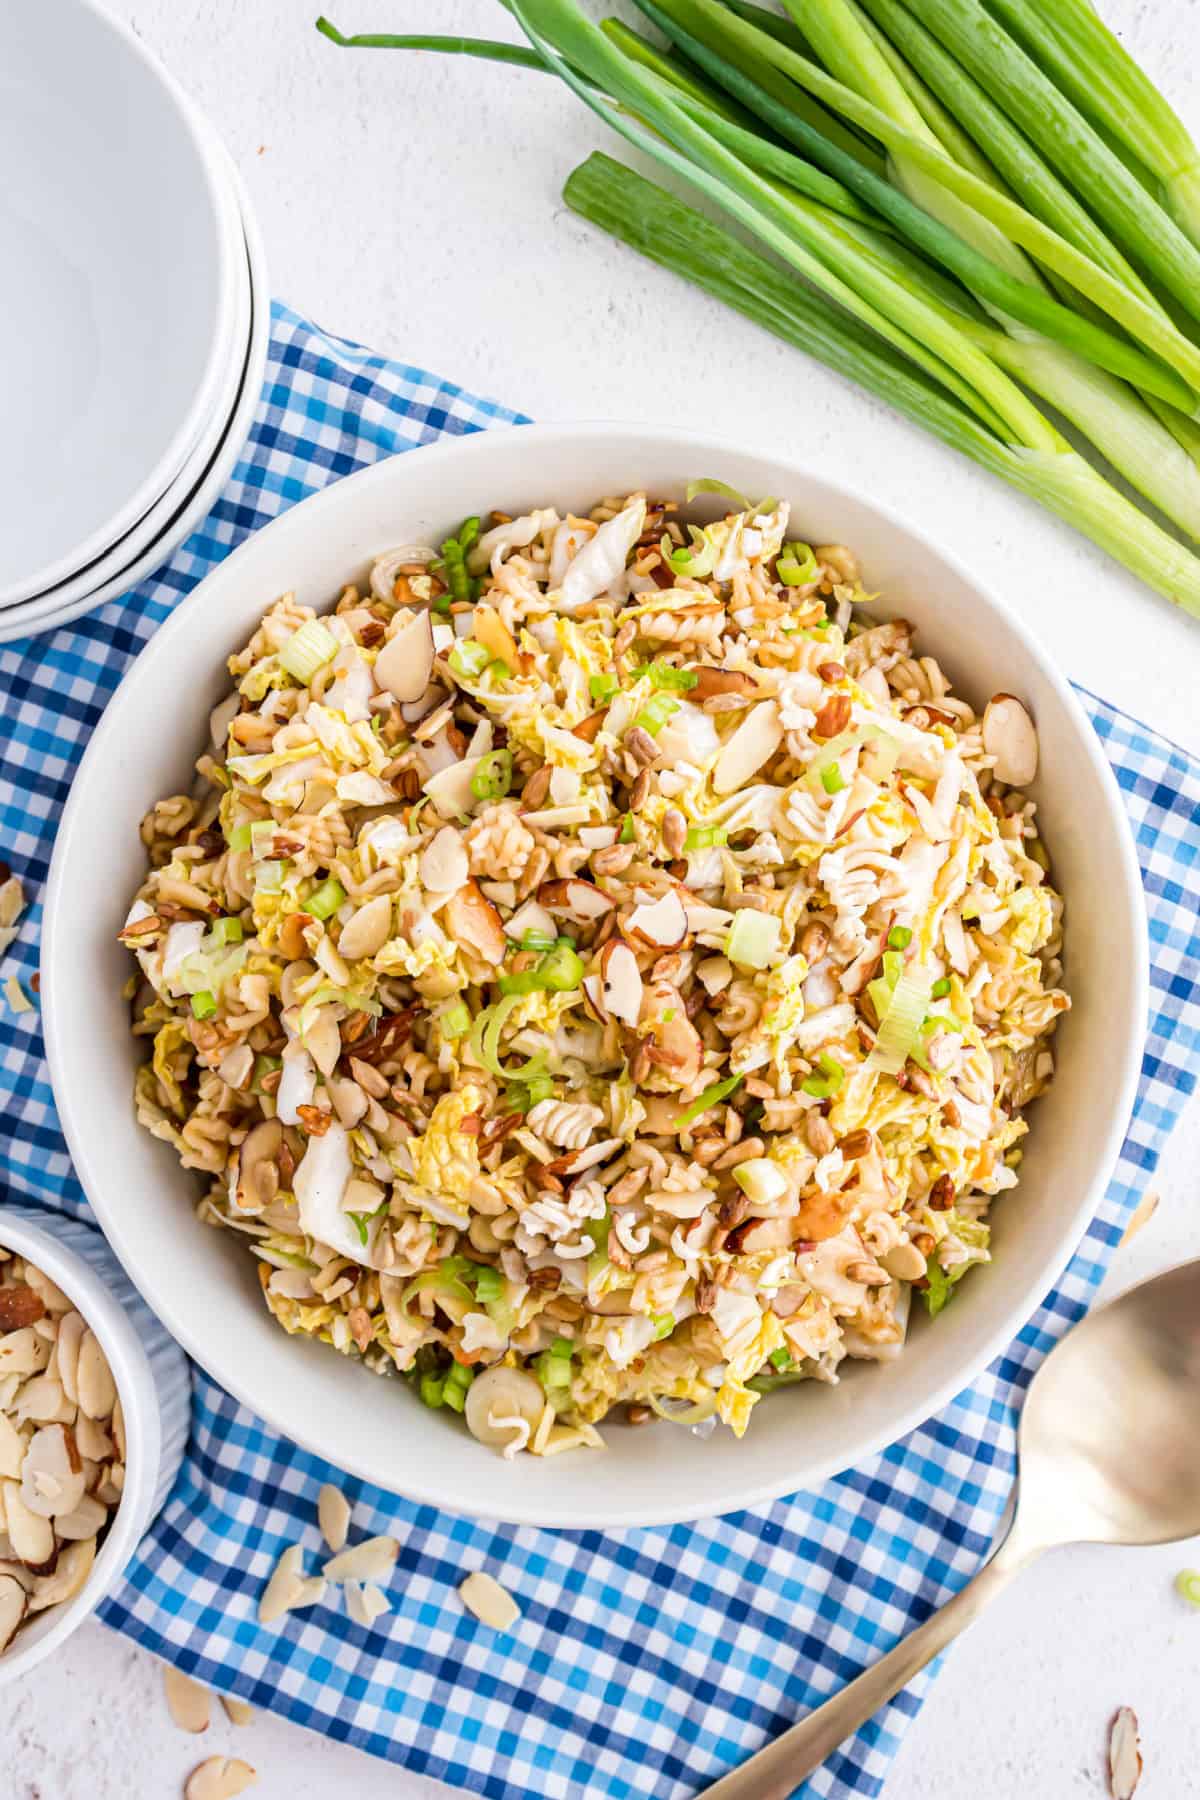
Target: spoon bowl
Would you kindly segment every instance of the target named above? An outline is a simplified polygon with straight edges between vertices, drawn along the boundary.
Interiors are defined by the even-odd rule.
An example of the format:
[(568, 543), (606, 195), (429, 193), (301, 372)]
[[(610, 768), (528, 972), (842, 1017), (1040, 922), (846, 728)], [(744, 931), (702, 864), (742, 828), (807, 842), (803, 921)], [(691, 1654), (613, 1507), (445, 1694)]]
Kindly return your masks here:
[(784, 1800), (828, 1755), (935, 1657), (1027, 1563), (1047, 1549), (1077, 1541), (1146, 1546), (1200, 1534), (1200, 1262), (1195, 1260), (1139, 1285), (1084, 1318), (1056, 1346), (1037, 1373), (1026, 1396), (1019, 1434), (1020, 1488), (1011, 1529), (994, 1556), (959, 1593), (832, 1699), (705, 1791), (708, 1800)]
[(1021, 1497), (1015, 1530), (1029, 1549), (1079, 1541), (1133, 1545), (1161, 1543), (1200, 1534), (1200, 1261), (1191, 1262), (1137, 1286), (1082, 1320), (1051, 1353), (1033, 1381), (1023, 1411), (1020, 1433)]

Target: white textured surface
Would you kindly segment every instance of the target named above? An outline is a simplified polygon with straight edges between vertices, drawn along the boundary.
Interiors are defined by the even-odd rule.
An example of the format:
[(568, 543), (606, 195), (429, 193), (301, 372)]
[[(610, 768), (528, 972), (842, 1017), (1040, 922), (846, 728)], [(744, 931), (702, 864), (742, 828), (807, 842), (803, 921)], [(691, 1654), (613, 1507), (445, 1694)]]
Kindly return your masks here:
[[(262, 222), (275, 291), (322, 323), (547, 419), (592, 416), (666, 419), (774, 444), (874, 493), (941, 538), (1027, 615), (1075, 678), (1200, 751), (1194, 680), (1198, 630), (1038, 511), (840, 382), (574, 220), (557, 197), (564, 176), (603, 133), (559, 87), (536, 75), (398, 54), (339, 53), (312, 34), (313, 0), (115, 1), (210, 114), (245, 173)], [(1106, 1722), (1120, 1703), (1140, 1713), (1147, 1767), (1138, 1800), (1179, 1800), (1195, 1791), (1200, 1620), (1172, 1595), (1171, 1576), (1200, 1557), (1197, 1544), (1151, 1552), (1063, 1551), (1026, 1577), (953, 1652), (897, 1763), (884, 1800), (1055, 1800), (1102, 1795)], [(36, 1681), (0, 1695), (0, 1800), (154, 1800), (181, 1792), (183, 1775), (206, 1754), (242, 1755), (260, 1770), (263, 1800), (323, 1800), (334, 1790), (363, 1800), (420, 1800), (445, 1791), (264, 1716), (236, 1731), (219, 1712), (204, 1739), (189, 1739), (169, 1724), (154, 1661), (92, 1625)], [(1200, 71), (1191, 52), (1200, 16), (1194, 0), (1104, 0), (1103, 10), (1187, 117), (1200, 116)], [(1200, 1251), (1190, 1192), (1200, 1152), (1200, 1118), (1192, 1108), (1160, 1173), (1163, 1208), (1114, 1269), (1115, 1288)], [(399, 10), (378, 0), (335, 0), (342, 29), (434, 29), (503, 35), (506, 21), (495, 0), (414, 0)]]

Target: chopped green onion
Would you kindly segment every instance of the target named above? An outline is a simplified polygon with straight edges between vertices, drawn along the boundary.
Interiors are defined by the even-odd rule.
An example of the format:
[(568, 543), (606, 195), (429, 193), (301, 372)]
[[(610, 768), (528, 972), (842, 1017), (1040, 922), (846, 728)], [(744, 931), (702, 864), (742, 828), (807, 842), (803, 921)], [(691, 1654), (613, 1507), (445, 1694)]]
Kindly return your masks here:
[(660, 541), (660, 553), (674, 574), (702, 579), (711, 574), (716, 562), (717, 547), (706, 534), (692, 525), (687, 528), (692, 539), (692, 547), (678, 547), (665, 534)]
[(740, 492), (725, 482), (715, 478), (701, 478), (689, 482), (686, 491), (686, 498), (689, 503), (700, 493), (714, 494), (729, 500), (743, 513), (755, 511), (751, 502)]
[(432, 1409), (439, 1409), (444, 1404), (444, 1382), (431, 1375), (426, 1375), (421, 1378), (419, 1388), (420, 1398), (423, 1404)]
[(789, 1351), (781, 1347), (771, 1353), (769, 1360), (776, 1369), (782, 1372), (790, 1367), (792, 1359)]
[(592, 698), (599, 703), (607, 700), (618, 691), (620, 683), (618, 677), (613, 674), (602, 674), (589, 677), (589, 691)]
[(949, 977), (942, 977), (933, 983), (931, 990), (931, 998), (940, 999), (950, 994), (952, 984)]
[(744, 1076), (734, 1075), (710, 1085), (678, 1116), (672, 1122), (673, 1129), (678, 1132), (686, 1129), (701, 1115), (730, 1096), (742, 1083)]
[(542, 959), (537, 968), (542, 987), (552, 992), (569, 992), (579, 987), (583, 979), (584, 969), (583, 962), (569, 941), (560, 940)]
[(506, 1111), (527, 1112), (540, 1101), (552, 1097), (554, 1090), (554, 1080), (548, 1073), (536, 1072), (523, 1081), (513, 1082), (506, 1087), (503, 1098), (503, 1104)]
[(900, 963), (899, 952), (884, 952), (885, 976), (869, 983), (868, 990), (880, 1019), (876, 1041), (868, 1059), (868, 1067), (893, 1075), (900, 1072), (907, 1058), (920, 1043), (920, 1028), (928, 1007), (931, 987), (928, 972), (918, 964), (903, 971), (888, 966), (888, 957), (894, 957)]
[(674, 713), (678, 711), (680, 703), (665, 693), (655, 693), (634, 718), (633, 723), (655, 737), (660, 733)]
[(512, 671), (507, 663), (501, 659), (497, 658), (489, 662), (484, 671), (484, 676), (491, 676), (494, 680), (498, 681), (511, 679)]
[(799, 541), (793, 541), (785, 544), (779, 554), (776, 564), (776, 571), (780, 580), (787, 586), (796, 586), (808, 584), (816, 580), (819, 573), (819, 566), (813, 550), (809, 545)]
[(633, 673), (636, 679), (647, 678), (655, 690), (689, 691), (698, 684), (699, 676), (694, 670), (678, 668), (668, 663), (656, 659), (635, 669)]
[(485, 1304), (500, 1299), (505, 1291), (505, 1280), (500, 1272), (489, 1265), (480, 1265), (474, 1277), (474, 1282), (477, 1298)]
[(336, 913), (346, 900), (346, 891), (340, 882), (334, 877), (329, 877), (306, 898), (305, 909), (315, 918), (324, 920)]
[(753, 1202), (760, 1205), (769, 1204), (781, 1198), (787, 1191), (788, 1185), (787, 1178), (782, 1171), (768, 1156), (751, 1158), (737, 1165), (732, 1172), (734, 1181)]
[(549, 1347), (549, 1353), (553, 1356), (569, 1359), (574, 1355), (575, 1345), (572, 1339), (562, 1336), (557, 1336)]
[(911, 944), (913, 933), (910, 927), (897, 926), (890, 929), (887, 940), (890, 949), (901, 952)]
[(446, 1380), (443, 1390), (443, 1403), (453, 1411), (460, 1414), (465, 1412), (466, 1388), (451, 1379), (454, 1373), (462, 1365), (454, 1364)]
[(686, 835), (684, 849), (689, 852), (726, 845), (728, 839), (728, 831), (721, 827), (695, 827), (689, 829)]
[(479, 538), (481, 530), (481, 521), (479, 515), (472, 515), (463, 521), (457, 534), (457, 543), (464, 556), (471, 550)]
[(1193, 1569), (1186, 1569), (1179, 1572), (1175, 1579), (1174, 1585), (1177, 1593), (1192, 1606), (1200, 1608), (1200, 1571)]
[(523, 949), (532, 951), (543, 952), (553, 949), (558, 942), (558, 937), (535, 928), (529, 928), (522, 934), (521, 945)]
[(222, 947), (233, 944), (238, 944), (243, 941), (244, 931), (242, 920), (234, 915), (215, 919), (211, 928), (211, 941), (214, 947)]
[(346, 1215), (353, 1221), (362, 1245), (367, 1247), (369, 1240), (369, 1221), (373, 1214), (358, 1212), (350, 1212)]
[(821, 1075), (811, 1075), (802, 1082), (802, 1091), (815, 1098), (824, 1099), (830, 1098), (839, 1092), (845, 1081), (845, 1070), (843, 1065), (831, 1055), (825, 1052), (819, 1052), (816, 1063), (821, 1072)]
[(746, 907), (736, 913), (726, 939), (725, 954), (730, 960), (743, 966), (756, 969), (766, 968), (778, 950), (781, 933), (781, 920), (776, 916)]
[(252, 833), (250, 823), (243, 823), (225, 834), (229, 850), (236, 853), (251, 849)]
[(456, 643), (449, 653), (448, 664), (452, 671), (462, 679), (470, 680), (480, 676), (490, 660), (489, 653), (483, 645), (473, 638), (464, 638)]
[(431, 603), (432, 610), (446, 616), (450, 615), (452, 608), (452, 597), (450, 593), (444, 592), (434, 597)]
[[(927, 1309), (931, 1317), (936, 1317), (954, 1296), (956, 1290), (953, 1275), (944, 1271), (934, 1255), (927, 1259), (926, 1274), (927, 1285), (921, 1291)], [(963, 1271), (969, 1265), (961, 1265)]]
[(668, 1337), (675, 1328), (676, 1322), (675, 1317), (671, 1312), (663, 1315), (651, 1315), (655, 1329), (653, 1341), (658, 1342)]
[(500, 798), (508, 794), (512, 784), (513, 764), (512, 752), (505, 747), (488, 753), (481, 757), (470, 781), (471, 792), (477, 800), (488, 800)]
[(569, 1390), (571, 1382), (571, 1369), (569, 1361), (553, 1355), (548, 1351), (540, 1354), (535, 1360), (534, 1366), (541, 1384), (548, 1394), (553, 1390), (563, 1391)]
[(262, 1089), (261, 1085), (265, 1076), (282, 1068), (282, 1061), (279, 1057), (263, 1054), (256, 1056), (251, 1087), (251, 1092), (260, 1093)]
[(498, 1052), (500, 1039), (504, 1024), (513, 1010), (519, 1003), (519, 994), (509, 993), (476, 1015), (471, 1028), (471, 1046), (481, 1065), (490, 1073), (503, 1080), (522, 1080), (532, 1075), (545, 1073), (541, 1057), (533, 1057), (517, 1067), (506, 1069), (499, 1061)]
[(846, 787), (845, 779), (837, 763), (833, 762), (821, 769), (820, 774), (821, 785), (826, 793), (831, 796), (835, 795)]
[(281, 667), (298, 681), (307, 684), (318, 671), (338, 653), (339, 641), (319, 620), (309, 619), (295, 631), (280, 650), (278, 660)]
[(217, 1012), (217, 1003), (214, 993), (206, 990), (195, 993), (191, 996), (191, 1006), (194, 1017), (201, 1021), (211, 1017)]
[(453, 1041), (468, 1031), (471, 1026), (471, 1016), (468, 1006), (461, 1000), (457, 1000), (442, 1011), (438, 1018), (438, 1024), (442, 1037), (448, 1041)]
[(627, 813), (624, 817), (618, 838), (618, 842), (622, 844), (628, 844), (635, 842), (635, 832), (633, 818), (631, 813)]

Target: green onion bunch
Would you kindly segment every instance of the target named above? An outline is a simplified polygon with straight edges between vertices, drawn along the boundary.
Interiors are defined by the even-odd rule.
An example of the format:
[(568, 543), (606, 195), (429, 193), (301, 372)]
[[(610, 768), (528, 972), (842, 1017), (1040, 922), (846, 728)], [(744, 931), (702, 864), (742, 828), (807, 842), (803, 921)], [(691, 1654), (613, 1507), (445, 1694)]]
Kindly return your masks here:
[[(1074, 526), (1160, 593), (1200, 615), (1200, 343), (1200, 155), (1182, 123), (1086, 0), (785, 0), (782, 14), (745, 0), (636, 0), (655, 35), (646, 37), (613, 18), (596, 25), (575, 0), (502, 0), (527, 37), (529, 48), (474, 39), (379, 35), (348, 39), (323, 19), (318, 28), (340, 46), (441, 49), (555, 73), (615, 132), (692, 187), (705, 212), (601, 152), (570, 173), (563, 195), (575, 212), (866, 389)], [(779, 570), (794, 586), (810, 579), (811, 549), (789, 544)], [(676, 574), (703, 566), (703, 542), (669, 548)], [(444, 568), (452, 593), (460, 582), (451, 552)]]

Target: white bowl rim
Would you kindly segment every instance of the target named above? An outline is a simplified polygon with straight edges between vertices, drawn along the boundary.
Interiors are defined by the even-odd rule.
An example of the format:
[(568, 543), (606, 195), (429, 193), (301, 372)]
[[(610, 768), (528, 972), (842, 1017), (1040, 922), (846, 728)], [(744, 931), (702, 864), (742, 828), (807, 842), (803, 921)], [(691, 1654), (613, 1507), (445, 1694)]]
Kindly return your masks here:
[(218, 270), (218, 303), (212, 322), (202, 376), (189, 405), (154, 466), (115, 512), (84, 539), (73, 544), (52, 561), (0, 588), (0, 610), (40, 597), (101, 557), (130, 532), (176, 479), (202, 433), (219, 397), (235, 322), (238, 275), (237, 248), (223, 222), (227, 204), (221, 170), (211, 148), (204, 119), (173, 75), (126, 21), (115, 16), (96, 0), (73, 0), (113, 34), (167, 93), (195, 151), (214, 224)]
[[(732, 440), (672, 427), (617, 420), (499, 426), (413, 448), (426, 464), (456, 460), (510, 432), (536, 436), (549, 453), (578, 446), (579, 440), (688, 447), (698, 460), (690, 466), (712, 466), (721, 456), (768, 459), (799, 480), (816, 482), (925, 546), (1001, 616), (1068, 716), (1119, 825), (1120, 864), (1105, 903), (1136, 958), (1133, 980), (1137, 1026), (1113, 1052), (1120, 1066), (1117, 1103), (1100, 1131), (1092, 1181), (1060, 1226), (1055, 1254), (1011, 1296), (1003, 1321), (923, 1396), (899, 1408), (886, 1428), (865, 1436), (852, 1462), (838, 1454), (812, 1457), (800, 1485), (788, 1472), (724, 1492), (716, 1511), (700, 1497), (691, 1505), (642, 1506), (624, 1513), (607, 1501), (593, 1511), (574, 1505), (569, 1516), (549, 1516), (536, 1500), (505, 1500), (501, 1510), (468, 1493), (449, 1502), (438, 1484), (427, 1484), (418, 1466), (403, 1487), (404, 1498), (473, 1517), (559, 1529), (652, 1527), (752, 1508), (796, 1491), (811, 1492), (833, 1476), (870, 1458), (943, 1410), (955, 1395), (969, 1387), (1030, 1319), (1072, 1259), (1112, 1175), (1136, 1094), (1149, 1009), (1149, 956), (1144, 894), (1131, 832), (1115, 777), (1074, 690), (1025, 623), (950, 550), (894, 510), (799, 461)], [(158, 1284), (143, 1285), (118, 1207), (110, 1207), (93, 1174), (86, 1130), (69, 1084), (55, 1080), (59, 1043), (54, 972), (67, 852), (82, 789), (79, 776), (88, 760), (103, 758), (109, 738), (120, 732), (119, 708), (111, 703), (94, 732), (72, 785), (56, 839), (45, 902), (42, 1002), (47, 1055), (59, 1116), (79, 1178), (113, 1248), (139, 1290), (194, 1360), (271, 1428), (316, 1456), (329, 1461), (328, 1446), (277, 1416), (273, 1405), (264, 1405), (238, 1368), (225, 1368), (206, 1344), (175, 1320), (171, 1293)], [(244, 551), (282, 530), (302, 506), (311, 518), (337, 511), (346, 488), (393, 480), (393, 457), (386, 457), (305, 497), (252, 534), (186, 597), (145, 646), (121, 684), (129, 692), (135, 676), (144, 681), (189, 627), (192, 611), (204, 606), (211, 575), (235, 573)], [(340, 1458), (340, 1466), (368, 1483), (379, 1484), (367, 1457)]]
[(55, 591), (0, 610), (0, 643), (52, 631), (83, 617), (130, 590), (166, 562), (212, 508), (245, 447), (262, 394), (272, 320), (269, 278), (261, 233), (236, 166), (221, 147), (240, 207), (239, 252), (247, 267), (249, 284), (248, 331), (232, 402), (212, 442), (200, 473), (184, 488), (184, 470), (176, 480), (182, 494), (173, 496), (173, 510), (154, 538), (98, 586), (65, 601)]
[[(125, 1491), (109, 1522), (105, 1537), (83, 1587), (68, 1601), (54, 1609), (53, 1625), (26, 1649), (19, 1634), (0, 1657), (0, 1686), (25, 1673), (51, 1655), (93, 1611), (113, 1588), (129, 1562), (147, 1524), (146, 1506), (157, 1477), (162, 1425), (156, 1409), (148, 1415), (138, 1395), (139, 1382), (153, 1379), (148, 1367), (138, 1369), (131, 1352), (129, 1338), (120, 1327), (125, 1324), (98, 1271), (71, 1247), (58, 1242), (51, 1229), (55, 1216), (36, 1202), (29, 1202), (30, 1218), (22, 1201), (0, 1205), (0, 1245), (33, 1262), (71, 1299), (104, 1350), (121, 1403), (126, 1433)], [(72, 1220), (96, 1232), (95, 1224)], [(113, 1314), (119, 1322), (114, 1330)]]

